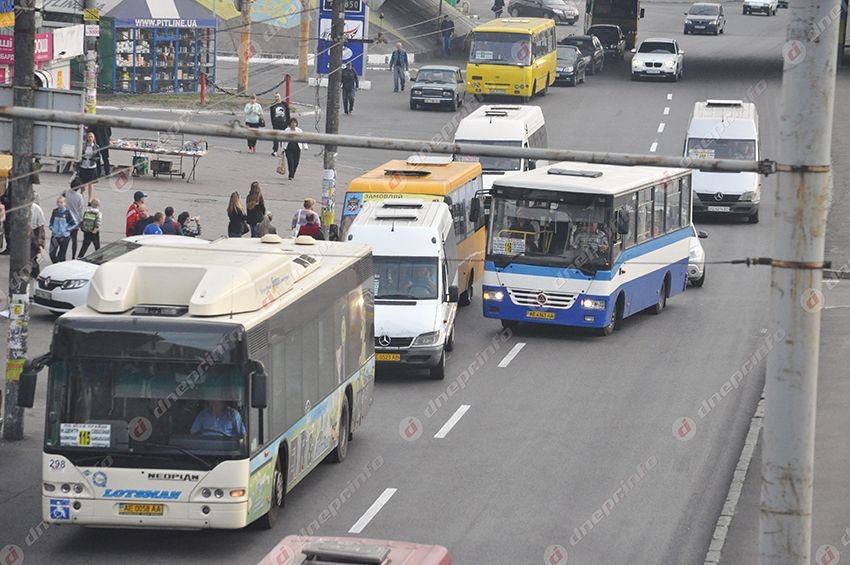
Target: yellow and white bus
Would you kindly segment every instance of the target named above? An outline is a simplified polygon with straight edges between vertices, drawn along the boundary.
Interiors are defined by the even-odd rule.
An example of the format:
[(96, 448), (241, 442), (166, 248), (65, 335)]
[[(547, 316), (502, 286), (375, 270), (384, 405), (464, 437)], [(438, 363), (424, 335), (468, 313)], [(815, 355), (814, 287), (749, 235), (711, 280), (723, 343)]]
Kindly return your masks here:
[(458, 252), (457, 279), (461, 291), (459, 301), (461, 305), (468, 305), (472, 298), (474, 282), (483, 274), (485, 243), (485, 216), (483, 212), (482, 168), (479, 162), (454, 162), (451, 156), (411, 156), (407, 161), (392, 160), (349, 182), (345, 196), (340, 224), (340, 233), (343, 240), (347, 239), (347, 232), (365, 202), (409, 198), (430, 201), (446, 202), (451, 211)]
[(480, 25), (473, 29), (467, 68), (467, 91), (479, 98), (489, 95), (502, 95), (520, 97), (526, 102), (535, 95), (545, 95), (556, 79), (557, 43), (555, 22), (547, 18), (501, 18)]
[(352, 432), (358, 428), (371, 406), (374, 382), (372, 251), (363, 244), (313, 241), (311, 237), (285, 241), (273, 234), (260, 239), (223, 239), (201, 248), (141, 247), (100, 266), (93, 278), (88, 302), (57, 320), (50, 353), (29, 365), (22, 376), (20, 404), (32, 406), (35, 376), (40, 366), (49, 365), (43, 461), (43, 518), (48, 523), (132, 528), (241, 528), (254, 521), (267, 528), (273, 525), (287, 493), (327, 456), (339, 462), (345, 458)]

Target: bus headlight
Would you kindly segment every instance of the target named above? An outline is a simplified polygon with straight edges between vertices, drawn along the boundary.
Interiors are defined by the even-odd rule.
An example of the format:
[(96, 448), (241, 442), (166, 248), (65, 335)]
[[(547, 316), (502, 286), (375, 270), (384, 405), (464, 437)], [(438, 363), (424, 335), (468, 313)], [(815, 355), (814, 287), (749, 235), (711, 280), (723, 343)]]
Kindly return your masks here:
[(246, 489), (242, 488), (244, 489), (235, 489), (230, 491), (230, 496), (234, 498), (239, 498), (245, 496), (246, 492)]
[(437, 344), (439, 341), (441, 332), (438, 329), (437, 331), (425, 333), (420, 335), (416, 337), (412, 345), (415, 346), (428, 346)]
[(581, 304), (584, 309), (595, 310), (605, 310), (606, 306), (605, 300), (586, 298), (582, 300)]
[(501, 291), (484, 291), (482, 296), (484, 301), (485, 300), (502, 301), (504, 297), (504, 293)]

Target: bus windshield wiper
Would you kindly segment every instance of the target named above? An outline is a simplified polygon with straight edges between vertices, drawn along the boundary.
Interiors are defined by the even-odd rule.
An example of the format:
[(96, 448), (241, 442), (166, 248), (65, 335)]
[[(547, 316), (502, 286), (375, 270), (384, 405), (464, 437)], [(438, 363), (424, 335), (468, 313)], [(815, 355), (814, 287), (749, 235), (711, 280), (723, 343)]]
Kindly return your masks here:
[[(155, 447), (167, 448), (174, 449), (194, 459), (202, 464), (206, 467), (206, 470), (211, 470), (214, 466), (208, 461), (198, 455), (187, 449), (182, 447), (169, 444), (164, 444), (155, 442), (146, 441), (142, 442), (138, 442), (139, 445), (149, 445)], [(136, 453), (133, 454), (144, 455), (149, 455), (146, 453)], [(163, 454), (152, 454), (155, 455), (165, 455)]]
[(383, 294), (375, 297), (376, 300), (387, 299), (392, 299), (413, 300), (418, 300), (418, 299), (409, 295), (403, 294)]

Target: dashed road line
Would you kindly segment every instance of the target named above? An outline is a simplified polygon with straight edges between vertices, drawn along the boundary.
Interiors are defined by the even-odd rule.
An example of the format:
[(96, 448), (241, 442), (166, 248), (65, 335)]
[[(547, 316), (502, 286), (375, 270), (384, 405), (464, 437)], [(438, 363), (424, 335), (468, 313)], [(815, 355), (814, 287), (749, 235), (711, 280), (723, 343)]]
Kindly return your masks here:
[(524, 342), (521, 342), (516, 344), (500, 362), (497, 366), (499, 368), (505, 368), (518, 354), (526, 345)]
[(658, 134), (663, 133), (666, 124), (663, 122), (661, 122), (658, 127), (657, 132)]
[(663, 113), (665, 115), (669, 115), (670, 111), (670, 107), (665, 107)]
[(450, 418), (435, 435), (434, 438), (439, 439), (444, 439), (447, 435), (463, 416), (469, 409), (471, 405), (461, 405)]
[(672, 100), (673, 96), (672, 93), (668, 93), (667, 96), (667, 100)]
[(656, 152), (658, 146), (658, 142), (653, 142), (651, 145), (650, 150), (648, 150), (652, 153)]
[(387, 488), (361, 517), (350, 529), (349, 533), (357, 534), (361, 533), (370, 522), (390, 499), (395, 494), (398, 489), (394, 488)]

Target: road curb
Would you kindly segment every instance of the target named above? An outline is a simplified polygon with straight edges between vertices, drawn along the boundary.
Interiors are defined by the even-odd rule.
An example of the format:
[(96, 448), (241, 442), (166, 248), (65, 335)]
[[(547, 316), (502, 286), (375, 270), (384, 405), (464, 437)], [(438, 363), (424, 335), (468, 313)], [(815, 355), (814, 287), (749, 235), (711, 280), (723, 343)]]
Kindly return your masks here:
[(722, 552), (742, 491), (755, 448), (763, 425), (765, 397), (763, 391), (750, 422), (750, 426), (722, 509), (717, 521), (710, 545), (704, 560), (704, 565), (720, 565), (722, 557)]

